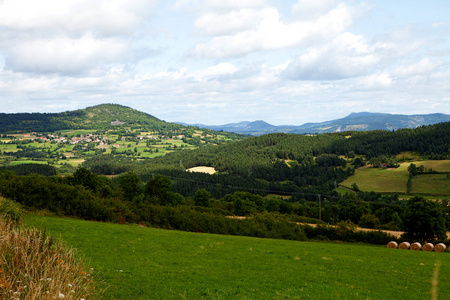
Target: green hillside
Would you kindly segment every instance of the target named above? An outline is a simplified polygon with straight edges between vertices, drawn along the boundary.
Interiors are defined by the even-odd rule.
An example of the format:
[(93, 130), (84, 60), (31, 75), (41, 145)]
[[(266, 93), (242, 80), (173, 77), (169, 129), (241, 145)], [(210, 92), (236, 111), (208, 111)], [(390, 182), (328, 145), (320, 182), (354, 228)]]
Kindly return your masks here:
[(144, 126), (149, 126), (152, 128), (159, 128), (165, 126), (172, 126), (178, 128), (183, 126), (164, 122), (148, 114), (133, 109), (128, 107), (116, 104), (103, 104), (78, 110), (59, 113), (32, 113), (0, 114), (0, 133), (23, 132), (50, 132), (71, 129), (107, 129), (122, 125), (131, 126), (135, 125)]
[(288, 241), (193, 233), (93, 222), (51, 217), (40, 217), (29, 215), (27, 223), (47, 229), (50, 234), (60, 237), (88, 259), (98, 275), (93, 279), (103, 288), (107, 287), (103, 298), (110, 299), (388, 299), (394, 296), (399, 299), (430, 299), (431, 281), (438, 265), (438, 299), (450, 294), (450, 284), (447, 279), (450, 275), (450, 260), (446, 259), (449, 253), (442, 253), (406, 250), (388, 249), (384, 246)]
[(0, 114), (0, 144), (0, 165), (8, 166), (17, 164), (44, 163), (60, 168), (64, 165), (63, 172), (69, 172), (84, 161), (88, 157), (98, 154), (111, 154), (140, 160), (162, 156), (170, 152), (188, 149), (194, 149), (204, 145), (212, 144), (216, 145), (245, 138), (245, 136), (223, 132), (219, 132), (162, 121), (150, 115), (124, 106), (113, 104), (103, 104), (84, 109), (56, 114)]

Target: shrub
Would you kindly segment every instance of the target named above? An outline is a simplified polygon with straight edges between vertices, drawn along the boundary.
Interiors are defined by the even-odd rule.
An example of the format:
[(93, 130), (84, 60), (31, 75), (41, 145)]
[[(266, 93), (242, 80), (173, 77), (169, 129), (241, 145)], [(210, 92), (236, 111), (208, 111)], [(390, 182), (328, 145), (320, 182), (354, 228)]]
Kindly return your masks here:
[(6, 198), (0, 196), (0, 214), (7, 218), (16, 223), (19, 223), (23, 218), (25, 214), (25, 212), (21, 204)]

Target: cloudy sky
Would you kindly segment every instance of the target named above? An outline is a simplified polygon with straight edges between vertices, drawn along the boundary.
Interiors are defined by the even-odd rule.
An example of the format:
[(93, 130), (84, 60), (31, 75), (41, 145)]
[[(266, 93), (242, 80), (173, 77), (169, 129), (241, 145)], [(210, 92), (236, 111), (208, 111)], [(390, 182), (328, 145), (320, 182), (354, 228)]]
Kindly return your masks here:
[(83, 108), (103, 103), (118, 103), (146, 112), (166, 121), (211, 124), (221, 124), (243, 121), (263, 120), (275, 125), (298, 125), (308, 122), (317, 122), (344, 117), (352, 112), (378, 112), (407, 114), (450, 113), (450, 0), (415, 1), (411, 0), (125, 0), (0, 0), (0, 112), (58, 112)]

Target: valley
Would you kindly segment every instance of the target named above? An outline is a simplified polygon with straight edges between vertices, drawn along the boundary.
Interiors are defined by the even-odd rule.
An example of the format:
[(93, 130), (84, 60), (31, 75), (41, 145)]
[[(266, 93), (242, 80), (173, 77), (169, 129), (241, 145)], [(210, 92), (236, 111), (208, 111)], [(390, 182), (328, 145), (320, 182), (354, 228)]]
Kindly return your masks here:
[[(100, 282), (108, 299), (127, 299), (131, 294), (135, 299), (162, 298), (262, 298), (313, 298), (317, 296), (323, 299), (385, 298), (389, 295), (427, 297), (435, 261), (448, 254), (394, 250), (385, 248), (389, 241), (428, 241), (450, 243), (446, 234), (450, 226), (450, 123), (394, 130), (351, 131), (305, 135), (281, 132), (252, 136), (169, 123), (126, 107), (108, 104), (77, 111), (51, 115), (10, 115), (0, 123), (0, 213), (14, 215), (26, 209), (25, 223), (60, 237), (87, 257), (100, 275)], [(440, 293), (447, 293), (448, 285), (440, 281)]]

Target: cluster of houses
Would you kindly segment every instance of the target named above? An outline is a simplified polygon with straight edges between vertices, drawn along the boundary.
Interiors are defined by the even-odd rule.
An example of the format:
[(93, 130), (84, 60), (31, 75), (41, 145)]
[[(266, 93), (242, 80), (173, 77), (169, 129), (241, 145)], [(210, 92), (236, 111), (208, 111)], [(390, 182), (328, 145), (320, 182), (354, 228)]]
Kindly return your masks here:
[[(92, 134), (83, 135), (72, 137), (73, 138), (60, 137), (53, 134), (41, 134), (34, 132), (30, 134), (24, 134), (23, 137), (36, 141), (48, 142), (65, 143), (69, 143), (73, 145), (81, 143), (98, 143), (97, 148), (100, 149), (104, 149), (108, 148), (108, 145), (118, 148), (121, 147), (117, 144), (110, 145), (108, 136), (99, 136)], [(155, 140), (160, 138), (149, 135), (139, 135), (136, 139), (142, 140), (147, 139), (151, 139)], [(172, 139), (180, 139), (184, 138), (184, 135), (180, 135), (176, 136), (172, 136)], [(131, 138), (123, 136), (120, 140), (125, 141)], [(165, 138), (163, 135), (161, 138)]]
[[(51, 134), (43, 135), (45, 134), (40, 134), (32, 133), (31, 135), (29, 134), (24, 134), (24, 138), (31, 138), (31, 140), (47, 142), (49, 142), (53, 141), (59, 143), (69, 143), (74, 145), (80, 143), (89, 143), (93, 142), (95, 143), (99, 143), (99, 145), (104, 145), (108, 143), (109, 138), (105, 136), (105, 137), (96, 136), (92, 134), (89, 134), (85, 136), (81, 135), (78, 137), (67, 138), (65, 137), (61, 137)], [(32, 137), (33, 134), (36, 137)]]

